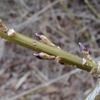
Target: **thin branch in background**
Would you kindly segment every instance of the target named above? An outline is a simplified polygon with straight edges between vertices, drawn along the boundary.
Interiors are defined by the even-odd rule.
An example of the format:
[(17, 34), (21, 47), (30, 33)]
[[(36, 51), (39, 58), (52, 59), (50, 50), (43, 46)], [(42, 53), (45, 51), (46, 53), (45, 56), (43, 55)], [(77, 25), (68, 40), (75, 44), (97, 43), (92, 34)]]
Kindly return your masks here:
[(57, 0), (55, 1), (51, 4), (48, 5), (44, 8), (36, 13), (30, 17), (25, 21), (18, 25), (15, 29), (18, 31), (19, 31), (25, 28), (27, 25), (32, 23), (38, 20), (39, 16), (40, 15), (50, 8), (51, 7), (58, 3), (59, 3), (60, 0)]
[(26, 74), (21, 77), (15, 88), (16, 90), (23, 84), (26, 79), (26, 78), (32, 73), (28, 72)]
[[(68, 13), (70, 19), (76, 24), (78, 28), (82, 31), (82, 27), (83, 27), (76, 19), (70, 12), (66, 5), (64, 4), (63, 0), (60, 0), (60, 2), (63, 8), (65, 9), (66, 13)], [(88, 33), (84, 30), (83, 34), (85, 35), (89, 42), (90, 41), (93, 45), (93, 46), (97, 48), (100, 53), (100, 51), (98, 47), (90, 37)]]
[(100, 19), (100, 15), (90, 3), (88, 0), (85, 0), (85, 2), (92, 12)]
[(99, 77), (96, 85), (94, 88), (89, 94), (86, 98), (85, 100), (100, 100), (100, 80)]
[(56, 82), (63, 79), (64, 78), (68, 77), (76, 73), (80, 72), (80, 70), (78, 69), (71, 71), (70, 72), (58, 77), (58, 78), (52, 80), (44, 83), (40, 85), (39, 85), (36, 87), (22, 93), (14, 97), (7, 99), (10, 100), (14, 100), (19, 99), (25, 96), (26, 98), (25, 99), (31, 94), (32, 95), (36, 92), (34, 91), (38, 91)]

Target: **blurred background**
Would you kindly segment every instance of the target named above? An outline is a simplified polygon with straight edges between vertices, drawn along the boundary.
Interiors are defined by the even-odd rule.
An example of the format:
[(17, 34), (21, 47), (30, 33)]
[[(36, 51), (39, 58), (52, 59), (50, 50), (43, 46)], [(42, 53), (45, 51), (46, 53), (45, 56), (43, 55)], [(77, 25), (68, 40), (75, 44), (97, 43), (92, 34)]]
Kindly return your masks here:
[[(78, 56), (83, 57), (79, 49), (78, 44), (80, 42), (84, 44), (85, 46), (89, 48), (91, 55), (95, 60), (99, 60), (100, 48), (99, 50), (100, 42), (100, 27), (100, 0), (88, 0), (90, 1), (84, 0), (0, 0), (0, 17), (8, 27), (13, 28), (18, 32), (22, 34), (30, 37), (36, 39), (35, 33), (39, 33), (43, 34), (49, 38), (52, 42), (59, 46), (64, 50), (68, 52)], [(95, 85), (96, 81), (90, 74), (85, 71), (80, 70), (75, 68), (71, 66), (63, 66), (59, 64), (54, 61), (47, 61), (39, 60), (33, 56), (34, 51), (25, 48), (15, 44), (8, 41), (1, 39), (0, 42), (0, 55), (1, 59), (0, 64), (0, 100), (84, 100), (84, 99)]]

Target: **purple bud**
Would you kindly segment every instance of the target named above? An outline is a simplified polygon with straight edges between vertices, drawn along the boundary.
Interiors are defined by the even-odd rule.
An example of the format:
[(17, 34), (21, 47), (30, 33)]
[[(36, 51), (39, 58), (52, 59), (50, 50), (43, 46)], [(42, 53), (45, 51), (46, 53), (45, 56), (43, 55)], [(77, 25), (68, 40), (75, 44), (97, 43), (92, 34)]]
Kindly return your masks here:
[(88, 52), (88, 49), (81, 43), (79, 43), (79, 47), (81, 51)]
[(43, 35), (36, 33), (36, 35), (39, 39), (40, 40), (41, 40), (41, 36)]
[(40, 53), (34, 53), (34, 56), (38, 58), (38, 59), (42, 59), (40, 55)]

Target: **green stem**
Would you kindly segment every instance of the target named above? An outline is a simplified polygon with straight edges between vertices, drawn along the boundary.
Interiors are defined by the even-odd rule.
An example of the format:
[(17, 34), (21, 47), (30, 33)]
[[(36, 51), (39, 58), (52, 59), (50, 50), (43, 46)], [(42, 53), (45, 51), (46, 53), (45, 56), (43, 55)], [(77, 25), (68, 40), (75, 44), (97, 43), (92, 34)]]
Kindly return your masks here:
[(14, 36), (8, 36), (7, 33), (4, 32), (0, 30), (0, 36), (5, 39), (20, 45), (22, 46), (38, 52), (44, 52), (48, 54), (53, 55), (57, 57), (58, 55), (61, 59), (61, 62), (63, 62), (77, 67), (86, 71), (91, 71), (92, 68), (97, 68), (97, 63), (93, 63), (93, 61), (87, 61), (88, 65), (82, 65), (82, 58), (79, 57), (75, 55), (69, 54), (69, 53), (62, 50), (63, 49), (57, 49), (59, 48), (49, 46), (43, 43), (38, 41), (25, 36), (16, 32)]

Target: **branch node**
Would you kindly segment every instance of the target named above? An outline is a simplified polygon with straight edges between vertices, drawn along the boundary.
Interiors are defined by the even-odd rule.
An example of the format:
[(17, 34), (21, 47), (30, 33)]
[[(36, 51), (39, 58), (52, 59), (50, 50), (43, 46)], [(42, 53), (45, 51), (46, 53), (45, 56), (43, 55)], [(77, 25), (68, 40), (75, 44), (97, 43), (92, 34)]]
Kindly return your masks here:
[(36, 46), (36, 41), (34, 39), (33, 44), (33, 46)]
[(62, 49), (58, 46), (57, 46), (50, 41), (46, 36), (39, 34), (36, 33), (37, 38), (38, 37), (40, 41), (48, 45), (53, 47), (57, 47), (58, 49)]
[(9, 37), (10, 36), (11, 37), (15, 35), (15, 33), (16, 33), (14, 29), (9, 29), (7, 33)]
[(94, 75), (92, 76), (97, 76), (96, 73), (96, 68), (93, 67), (90, 72), (90, 74)]
[(87, 65), (87, 61), (84, 57), (82, 60), (82, 65), (84, 65), (82, 66)]
[(0, 29), (4, 32), (8, 32), (9, 28), (5, 25), (1, 19), (0, 20)]
[(57, 56), (55, 60), (57, 61), (55, 62), (62, 64), (60, 65), (64, 65), (63, 61), (62, 63), (61, 61), (61, 57), (59, 56)]

